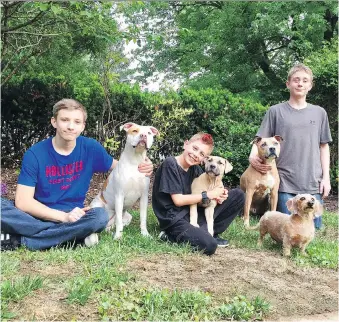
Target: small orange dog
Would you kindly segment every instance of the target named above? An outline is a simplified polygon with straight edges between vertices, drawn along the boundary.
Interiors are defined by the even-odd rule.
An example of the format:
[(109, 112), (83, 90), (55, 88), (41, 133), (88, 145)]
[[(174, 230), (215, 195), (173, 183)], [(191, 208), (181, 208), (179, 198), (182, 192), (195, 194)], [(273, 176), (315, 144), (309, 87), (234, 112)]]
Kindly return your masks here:
[(313, 218), (321, 215), (323, 211), (323, 208), (319, 201), (313, 196), (309, 194), (298, 194), (293, 198), (288, 200), (286, 204), (292, 215), (288, 215), (277, 211), (269, 211), (264, 214), (257, 225), (248, 229), (253, 230), (260, 230), (260, 236), (258, 242), (258, 246), (261, 246), (264, 238), (267, 233), (269, 233), (272, 239), (283, 244), (283, 256), (290, 256), (292, 247), (300, 247), (302, 255), (308, 256), (305, 251), (308, 244), (313, 240), (315, 233), (314, 223)]

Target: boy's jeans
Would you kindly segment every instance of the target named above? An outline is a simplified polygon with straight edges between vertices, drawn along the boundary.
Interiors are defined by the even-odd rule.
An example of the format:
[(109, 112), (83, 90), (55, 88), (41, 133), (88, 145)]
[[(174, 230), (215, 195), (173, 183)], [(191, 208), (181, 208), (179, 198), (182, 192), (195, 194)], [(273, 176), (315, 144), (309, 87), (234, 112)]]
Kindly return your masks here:
[[(292, 194), (283, 192), (279, 192), (278, 195), (278, 200), (277, 211), (291, 215), (287, 208), (286, 204), (287, 200), (292, 198), (296, 196), (296, 194)], [(314, 224), (316, 229), (320, 229), (322, 225), (322, 216), (320, 216), (315, 218), (314, 219)], [(316, 197), (316, 199), (320, 201), (321, 204), (323, 204), (323, 201), (321, 197), (321, 194), (313, 194), (314, 197)]]
[(101, 231), (105, 228), (108, 221), (108, 215), (104, 208), (93, 208), (86, 212), (86, 213), (82, 218), (75, 222), (59, 223), (41, 220), (34, 217), (20, 210), (14, 206), (13, 202), (4, 198), (1, 198), (1, 232), (21, 236), (21, 244), (32, 250), (40, 250), (49, 248), (66, 242), (81, 241), (92, 233)]

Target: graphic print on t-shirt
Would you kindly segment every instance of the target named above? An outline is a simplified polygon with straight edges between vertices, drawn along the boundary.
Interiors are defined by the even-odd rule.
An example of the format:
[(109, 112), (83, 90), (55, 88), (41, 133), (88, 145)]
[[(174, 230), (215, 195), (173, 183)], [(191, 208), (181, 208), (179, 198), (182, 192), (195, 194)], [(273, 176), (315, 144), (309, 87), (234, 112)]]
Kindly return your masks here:
[(57, 184), (60, 186), (60, 190), (66, 190), (70, 188), (73, 181), (79, 179), (82, 172), (84, 168), (83, 160), (78, 161), (62, 166), (50, 165), (46, 166), (45, 170), (45, 174), (48, 179), (49, 184)]

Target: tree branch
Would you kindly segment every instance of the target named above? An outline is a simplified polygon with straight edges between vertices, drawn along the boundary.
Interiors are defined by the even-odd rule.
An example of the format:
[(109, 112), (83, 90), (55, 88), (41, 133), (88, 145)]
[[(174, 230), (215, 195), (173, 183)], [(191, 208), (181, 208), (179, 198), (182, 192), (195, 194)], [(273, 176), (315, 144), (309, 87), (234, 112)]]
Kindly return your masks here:
[(17, 65), (9, 75), (2, 81), (1, 86), (3, 86), (17, 71), (22, 65), (28, 61), (28, 59), (35, 55), (38, 57), (42, 54), (46, 52), (49, 48), (51, 46), (47, 46), (47, 47), (44, 51), (34, 52), (34, 51), (29, 55), (27, 57), (23, 57), (19, 62)]
[(25, 34), (38, 36), (47, 37), (52, 36), (56, 36), (63, 35), (63, 33), (53, 34), (44, 34), (36, 33), (21, 31), (10, 31), (6, 33), (11, 34)]
[(4, 33), (8, 33), (9, 31), (13, 31), (24, 27), (28, 25), (32, 24), (45, 14), (45, 12), (44, 11), (40, 11), (35, 17), (28, 21), (19, 25), (11, 27), (6, 28), (2, 28), (1, 31), (2, 35)]

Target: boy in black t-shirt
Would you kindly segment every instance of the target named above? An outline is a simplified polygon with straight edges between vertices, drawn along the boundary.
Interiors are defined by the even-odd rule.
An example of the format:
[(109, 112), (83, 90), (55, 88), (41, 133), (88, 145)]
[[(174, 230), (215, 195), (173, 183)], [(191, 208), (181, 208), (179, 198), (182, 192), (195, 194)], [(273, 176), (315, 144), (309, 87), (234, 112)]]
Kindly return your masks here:
[(191, 194), (191, 185), (194, 179), (204, 172), (199, 165), (204, 159), (210, 155), (213, 149), (213, 139), (211, 135), (203, 133), (198, 133), (189, 140), (184, 142), (184, 149), (183, 153), (176, 157), (169, 157), (164, 161), (156, 172), (152, 196), (152, 204), (154, 212), (159, 221), (162, 239), (166, 236), (169, 241), (179, 243), (189, 243), (195, 249), (203, 252), (208, 255), (212, 255), (216, 250), (217, 246), (222, 247), (228, 246), (228, 241), (217, 236), (225, 231), (236, 216), (242, 213), (245, 199), (242, 189), (234, 189), (228, 192), (225, 188), (215, 188), (207, 192), (208, 199), (216, 199), (218, 203), (214, 212), (214, 229), (215, 235), (211, 236), (207, 230), (207, 225), (204, 213), (204, 208), (198, 208), (198, 223), (200, 227), (196, 227), (190, 224), (189, 209), (191, 204), (196, 204), (202, 201), (202, 194)]

